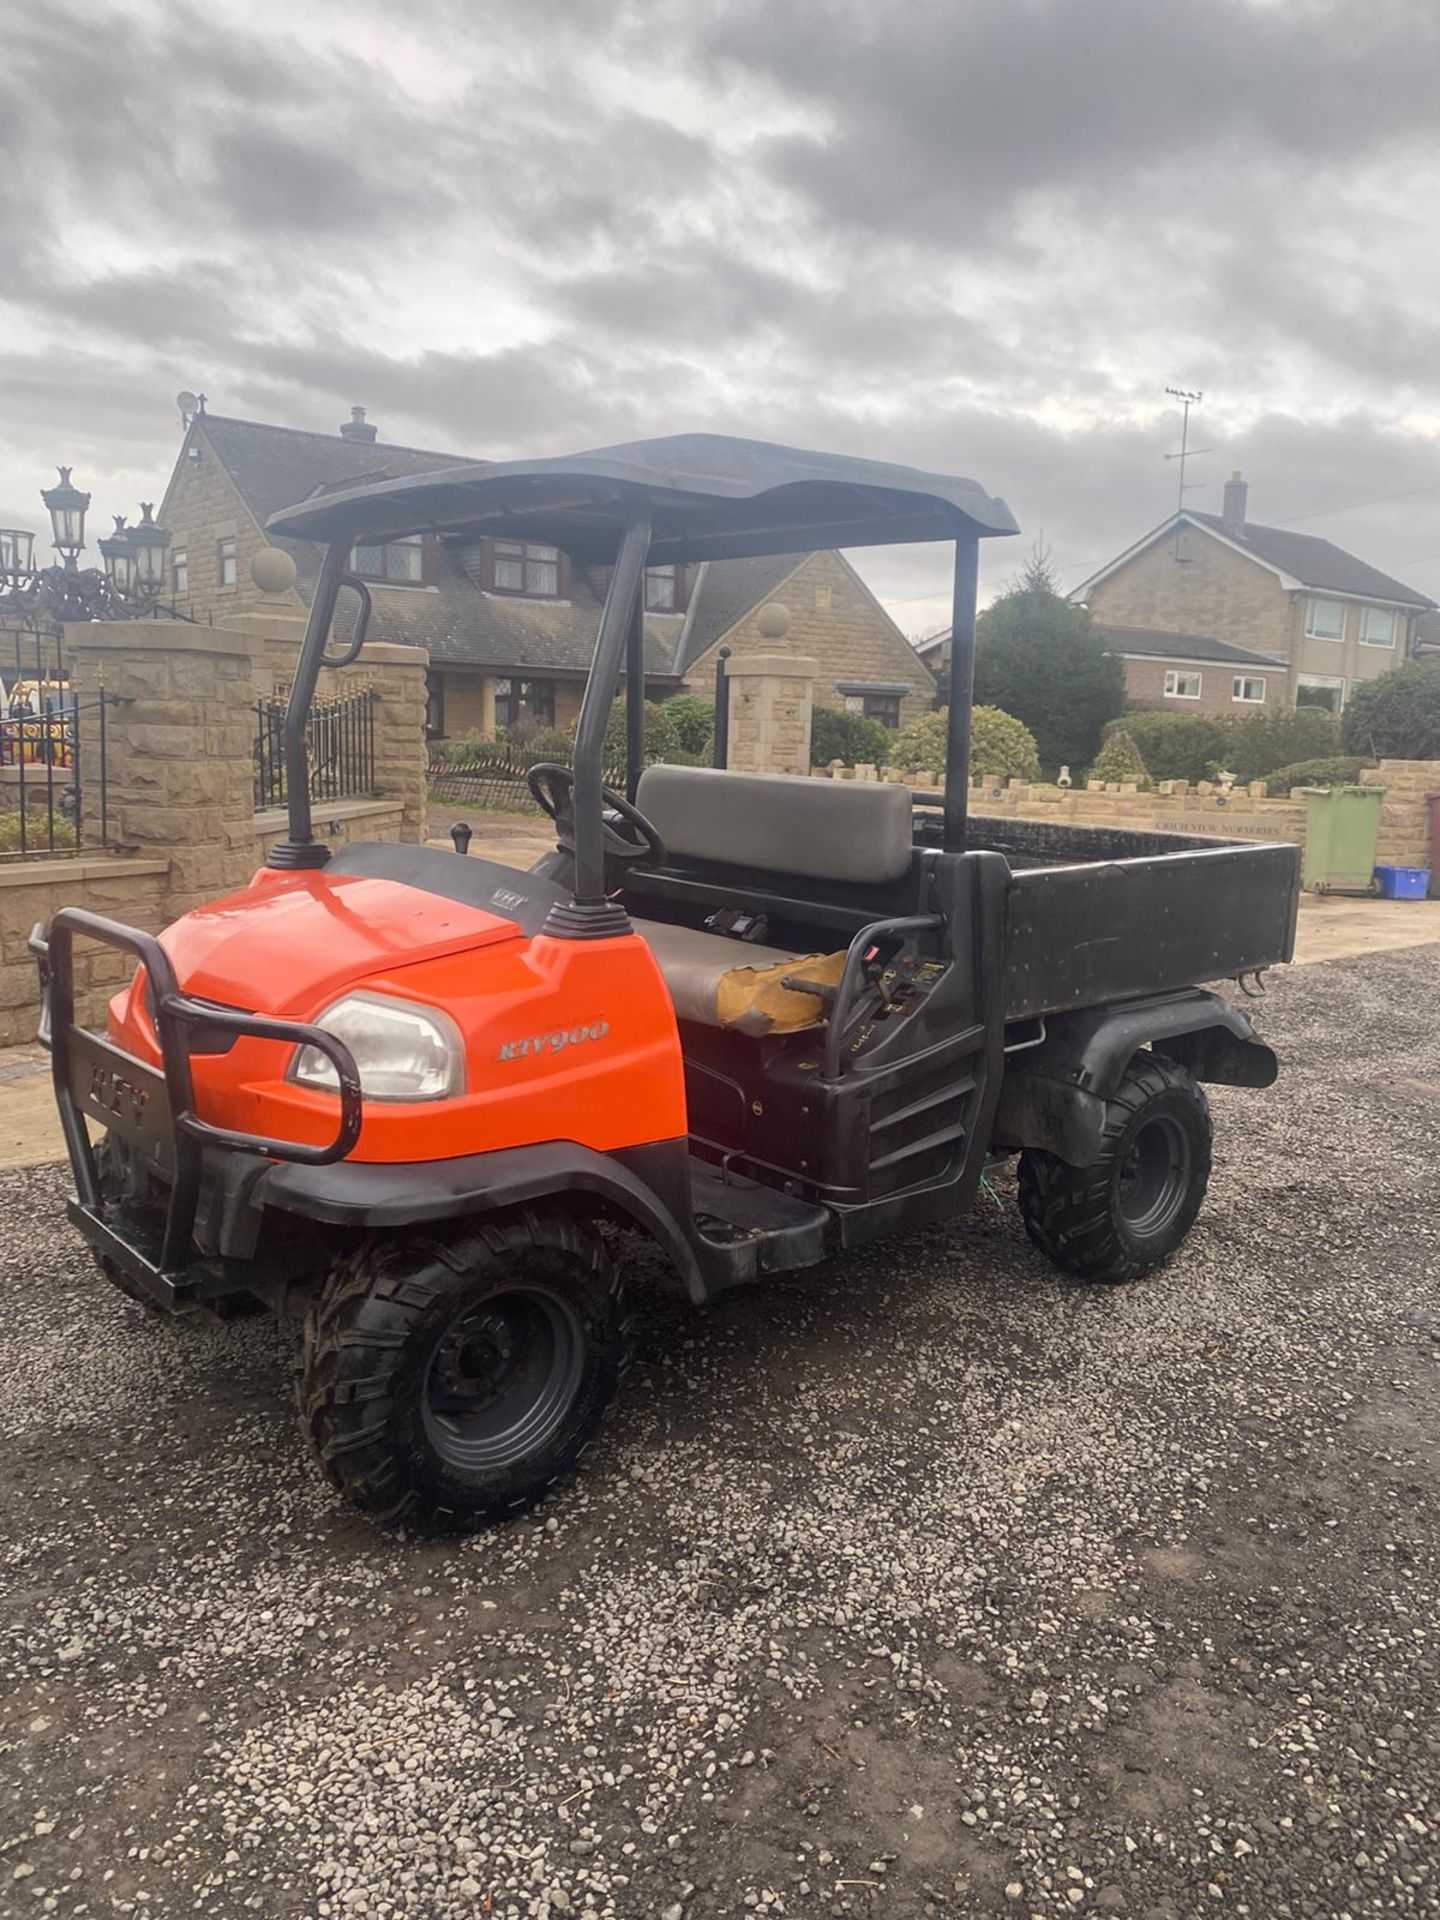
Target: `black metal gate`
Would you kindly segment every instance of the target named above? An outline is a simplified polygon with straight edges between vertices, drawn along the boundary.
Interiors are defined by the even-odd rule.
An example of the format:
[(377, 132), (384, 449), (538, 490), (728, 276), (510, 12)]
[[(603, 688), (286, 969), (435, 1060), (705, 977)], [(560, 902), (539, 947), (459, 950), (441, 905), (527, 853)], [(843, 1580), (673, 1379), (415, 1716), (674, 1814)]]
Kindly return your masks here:
[(75, 690), (60, 625), (40, 618), (0, 621), (0, 862), (60, 857), (109, 847), (110, 829), (107, 783), (107, 712), (115, 697), (102, 690), (82, 703)]

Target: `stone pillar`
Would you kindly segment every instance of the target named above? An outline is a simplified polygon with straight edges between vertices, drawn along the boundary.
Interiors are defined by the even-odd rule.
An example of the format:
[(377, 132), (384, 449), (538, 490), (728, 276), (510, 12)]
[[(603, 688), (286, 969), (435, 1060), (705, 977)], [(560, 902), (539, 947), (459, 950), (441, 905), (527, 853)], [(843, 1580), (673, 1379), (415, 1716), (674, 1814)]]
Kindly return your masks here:
[(777, 653), (732, 656), (726, 666), (729, 685), (729, 769), (738, 772), (805, 774), (809, 772), (813, 687), (819, 664), (813, 658)]
[[(318, 692), (320, 698), (367, 685), (375, 692), (375, 798), (402, 806), (401, 840), (418, 843), (425, 838), (426, 764), (425, 712), (428, 656), (424, 649), (386, 642), (367, 642), (358, 660), (349, 668), (322, 671)], [(288, 686), (305, 632), (305, 616), (268, 611), (237, 616), (233, 627), (260, 643), (261, 651), (257, 664), (262, 684), (257, 698)], [(493, 683), (489, 683), (490, 714), (493, 722)]]
[(86, 817), (94, 818), (101, 761), (98, 692), (105, 690), (105, 764), (109, 835), (113, 849), (168, 862), (164, 907), (166, 920), (247, 883), (255, 869), (254, 710), (258, 642), (245, 634), (170, 621), (73, 624), (65, 636), (81, 711), (81, 763), (87, 785)]

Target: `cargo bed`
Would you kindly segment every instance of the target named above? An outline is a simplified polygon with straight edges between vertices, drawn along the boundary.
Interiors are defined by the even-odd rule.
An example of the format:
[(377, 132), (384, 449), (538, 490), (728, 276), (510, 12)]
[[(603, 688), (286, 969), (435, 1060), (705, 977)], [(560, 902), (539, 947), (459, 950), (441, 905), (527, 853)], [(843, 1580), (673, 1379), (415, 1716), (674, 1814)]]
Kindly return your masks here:
[[(1236, 976), (1291, 959), (1293, 955), (1301, 852), (1293, 845), (979, 816), (970, 817), (968, 845), (1002, 853), (1012, 869), (1005, 961), (1005, 1013), (1008, 1021)], [(938, 843), (939, 815), (917, 807), (917, 842)]]

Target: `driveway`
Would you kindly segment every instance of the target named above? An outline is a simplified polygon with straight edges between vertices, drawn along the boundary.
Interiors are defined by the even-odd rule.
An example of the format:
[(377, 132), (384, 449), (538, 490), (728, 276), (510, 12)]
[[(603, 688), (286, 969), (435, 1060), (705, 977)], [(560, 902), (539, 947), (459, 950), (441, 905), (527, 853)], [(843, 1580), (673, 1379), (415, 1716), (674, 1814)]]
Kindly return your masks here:
[(57, 1169), (0, 1175), (7, 1230), (0, 1340), (4, 1581), (0, 1910), (69, 1915), (609, 1915), (621, 1920), (763, 1914), (1248, 1916), (1268, 1920), (1440, 1911), (1440, 1461), (1440, 1210), (1436, 1210), (1440, 952), (1432, 946), (1278, 973), (1263, 1015), (1286, 1069), (1271, 1093), (1215, 1092), (1219, 1152), (1210, 1203), (1182, 1256), (1146, 1284), (1108, 1292), (1065, 1286), (1019, 1232), (1009, 1181), (969, 1217), (694, 1313), (643, 1283), (638, 1360), (612, 1425), (571, 1488), (510, 1529), (447, 1547), (376, 1535), (332, 1499), (299, 1453), (286, 1404), (282, 1341), (266, 1320), (221, 1327), (145, 1319), (90, 1272), (64, 1224)]

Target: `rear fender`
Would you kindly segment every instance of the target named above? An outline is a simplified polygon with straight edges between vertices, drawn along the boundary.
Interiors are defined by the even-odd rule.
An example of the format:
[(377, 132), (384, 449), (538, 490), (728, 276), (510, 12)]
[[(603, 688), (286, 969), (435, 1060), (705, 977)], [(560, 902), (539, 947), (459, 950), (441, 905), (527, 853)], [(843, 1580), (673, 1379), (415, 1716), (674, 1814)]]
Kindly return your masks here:
[(1200, 1081), (1260, 1088), (1274, 1084), (1279, 1066), (1274, 1052), (1256, 1037), (1250, 1018), (1209, 992), (1200, 990), (1057, 1015), (1048, 1021), (1044, 1042), (1008, 1058), (993, 1138), (1000, 1148), (1039, 1147), (1076, 1166), (1090, 1165), (1100, 1157), (1106, 1107), (1136, 1052), (1147, 1046), (1186, 1067)]

